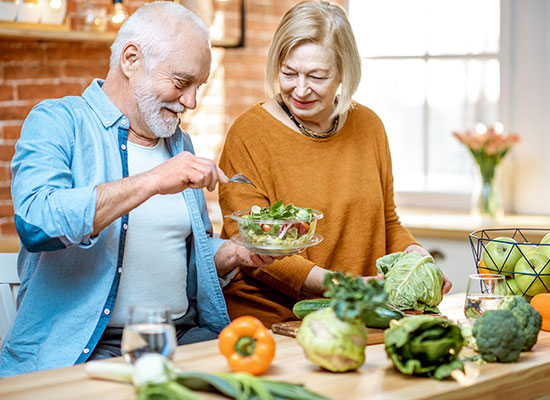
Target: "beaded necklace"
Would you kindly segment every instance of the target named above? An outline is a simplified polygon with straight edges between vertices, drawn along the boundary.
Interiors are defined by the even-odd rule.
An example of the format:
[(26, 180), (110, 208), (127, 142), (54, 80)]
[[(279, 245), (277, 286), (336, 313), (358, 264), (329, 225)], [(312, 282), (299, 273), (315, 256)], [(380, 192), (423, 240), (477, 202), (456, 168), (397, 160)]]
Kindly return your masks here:
[(336, 134), (339, 122), (340, 115), (336, 116), (330, 128), (326, 131), (322, 133), (318, 133), (302, 125), (295, 117), (283, 101), (279, 99), (277, 101), (283, 110), (303, 135), (311, 138), (320, 139), (328, 138)]

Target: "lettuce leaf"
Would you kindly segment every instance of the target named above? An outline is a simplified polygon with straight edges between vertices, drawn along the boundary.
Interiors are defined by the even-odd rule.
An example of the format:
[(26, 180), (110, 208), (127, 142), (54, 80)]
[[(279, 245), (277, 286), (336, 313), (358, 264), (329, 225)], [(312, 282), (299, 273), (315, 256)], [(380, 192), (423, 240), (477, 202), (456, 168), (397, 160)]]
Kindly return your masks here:
[(443, 275), (431, 256), (423, 256), (416, 252), (407, 253), (397, 252), (379, 258), (376, 262), (377, 269), (379, 273), (384, 273), (385, 277), (385, 289), (388, 294), (388, 303), (397, 308), (403, 310), (421, 310), (438, 313), (437, 305), (441, 304), (442, 298)]
[(463, 344), (463, 339), (460, 328), (447, 319), (439, 317), (426, 315), (417, 315), (391, 321), (390, 326), (385, 333), (385, 346), (386, 352), (396, 368), (403, 374), (412, 375), (428, 376), (437, 379), (443, 379), (449, 377), (454, 369), (464, 370), (462, 362), (458, 356)]

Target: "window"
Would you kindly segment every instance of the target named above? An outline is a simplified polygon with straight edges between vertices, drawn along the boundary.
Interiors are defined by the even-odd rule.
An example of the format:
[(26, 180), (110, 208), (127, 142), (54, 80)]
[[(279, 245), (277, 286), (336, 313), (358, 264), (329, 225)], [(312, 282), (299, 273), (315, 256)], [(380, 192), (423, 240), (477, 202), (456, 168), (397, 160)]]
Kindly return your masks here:
[(452, 131), (462, 131), (480, 121), (490, 126), (498, 120), (498, 108), (500, 93), (500, 0), (348, 0), (348, 10), (363, 62), (363, 75), (361, 85), (354, 99), (377, 112), (384, 123), (389, 140), (392, 157), (397, 203), (414, 205), (419, 199), (424, 205), (428, 196), (448, 206), (468, 207), (471, 189), (476, 178), (474, 165), (465, 149), (452, 135)]

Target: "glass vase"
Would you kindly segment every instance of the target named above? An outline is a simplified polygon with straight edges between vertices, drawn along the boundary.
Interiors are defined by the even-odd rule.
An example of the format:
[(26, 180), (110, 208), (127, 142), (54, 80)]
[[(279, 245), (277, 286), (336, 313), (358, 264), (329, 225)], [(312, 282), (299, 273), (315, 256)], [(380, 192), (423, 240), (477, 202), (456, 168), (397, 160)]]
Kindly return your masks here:
[(483, 222), (495, 222), (501, 219), (504, 215), (502, 199), (499, 188), (500, 174), (500, 168), (496, 165), (493, 171), (482, 171), (481, 167), (479, 170), (477, 183), (474, 188), (472, 195), (472, 213), (476, 216), (482, 219)]

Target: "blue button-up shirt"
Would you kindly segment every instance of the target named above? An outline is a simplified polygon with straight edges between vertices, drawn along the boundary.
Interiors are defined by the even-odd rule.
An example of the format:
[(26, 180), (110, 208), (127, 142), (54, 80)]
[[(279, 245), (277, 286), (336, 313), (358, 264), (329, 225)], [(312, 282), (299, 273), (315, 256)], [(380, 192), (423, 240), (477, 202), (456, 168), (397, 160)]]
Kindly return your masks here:
[[(101, 89), (102, 81), (96, 79), (80, 96), (45, 101), (34, 107), (25, 121), (12, 163), (12, 192), (16, 226), (22, 245), (17, 263), (21, 286), (17, 299), (18, 311), (15, 322), (0, 350), (0, 376), (4, 376), (69, 365), (85, 361), (93, 350), (106, 327), (115, 302), (120, 279), (126, 230), (130, 222), (127, 215), (116, 220), (96, 237), (91, 237), (96, 204), (96, 186), (102, 183), (118, 180), (128, 175), (126, 146), (129, 121), (115, 106)], [(203, 190), (186, 189), (182, 192), (191, 218), (192, 236), (187, 240), (189, 257), (187, 294), (190, 302), (197, 307), (200, 325), (219, 332), (229, 321), (213, 258), (223, 240), (211, 238), (212, 227), (208, 217)], [(166, 141), (171, 155), (193, 150), (189, 135), (179, 129)]]

